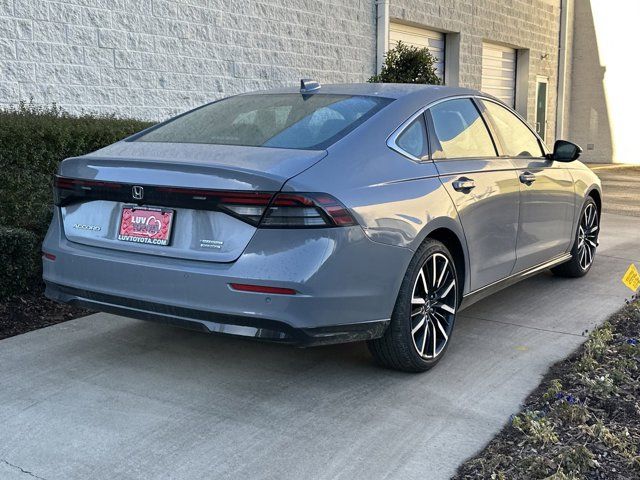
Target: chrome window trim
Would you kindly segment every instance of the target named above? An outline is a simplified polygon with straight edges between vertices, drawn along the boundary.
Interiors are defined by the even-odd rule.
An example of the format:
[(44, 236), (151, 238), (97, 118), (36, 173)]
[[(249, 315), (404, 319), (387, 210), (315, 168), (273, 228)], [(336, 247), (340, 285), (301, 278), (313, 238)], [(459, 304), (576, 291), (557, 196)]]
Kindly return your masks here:
[[(407, 152), (398, 146), (396, 142), (398, 138), (418, 116), (422, 115), (427, 110), (432, 107), (446, 101), (460, 99), (464, 99), (468, 98), (473, 100), (476, 96), (468, 94), (456, 95), (436, 100), (421, 108), (413, 114), (396, 128), (387, 139), (386, 144), (389, 148), (417, 163), (423, 163), (432, 161), (430, 147), (429, 150), (429, 160), (422, 160)], [(428, 139), (428, 131), (425, 133)]]
[[(451, 100), (462, 99), (472, 99), (489, 101), (505, 108), (516, 116), (520, 120), (524, 123), (527, 128), (532, 132), (540, 144), (544, 154), (547, 154), (549, 151), (545, 143), (524, 118), (519, 113), (502, 102), (487, 95), (462, 94), (443, 98), (436, 100), (421, 108), (398, 126), (389, 136), (386, 141), (386, 145), (391, 149), (403, 156), (417, 163), (424, 163), (428, 161), (433, 161), (429, 150), (429, 160), (422, 160), (407, 152), (398, 146), (396, 142), (398, 138), (404, 131), (417, 117), (425, 112), (432, 107), (444, 102)], [(507, 156), (497, 154), (497, 158), (507, 158)], [(491, 131), (488, 133), (495, 144)], [(521, 157), (524, 158), (534, 158), (538, 159), (543, 157)], [(493, 157), (481, 157), (484, 158), (495, 158)], [(481, 117), (485, 117), (481, 112)], [(476, 157), (466, 157), (470, 159)], [(455, 159), (445, 159), (449, 161)], [(426, 133), (428, 139), (428, 130)]]
[[(387, 139), (386, 144), (389, 148), (395, 151), (405, 157), (415, 162), (422, 163), (430, 160), (423, 160), (402, 149), (396, 143), (399, 136), (421, 115), (423, 115), (428, 107), (423, 107), (412, 115), (398, 127), (394, 131)], [(425, 134), (428, 142), (428, 133), (425, 125)], [(430, 148), (428, 148), (429, 152), (429, 159), (430, 157)]]

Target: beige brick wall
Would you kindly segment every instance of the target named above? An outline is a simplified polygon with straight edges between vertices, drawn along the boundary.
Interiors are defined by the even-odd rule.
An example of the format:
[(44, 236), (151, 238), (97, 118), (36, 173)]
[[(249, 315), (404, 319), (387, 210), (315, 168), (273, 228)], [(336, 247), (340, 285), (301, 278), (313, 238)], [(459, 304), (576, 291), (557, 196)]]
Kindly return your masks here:
[(575, 6), (572, 59), (569, 137), (584, 148), (582, 159), (587, 162), (640, 164), (640, 156), (637, 152), (637, 113), (640, 108), (640, 96), (635, 94), (637, 79), (636, 53), (638, 41), (638, 20), (640, 16), (640, 3), (636, 0), (621, 0), (614, 2), (607, 0), (576, 0)]
[(0, 106), (32, 98), (39, 103), (57, 102), (70, 112), (93, 111), (150, 119), (160, 119), (213, 99), (246, 91), (296, 83), (300, 77), (310, 76), (324, 82), (353, 82), (366, 80), (375, 71), (376, 27), (374, 1), (365, 0), (155, 0), (0, 0)]
[(530, 50), (528, 80), (525, 84), (527, 90), (526, 117), (532, 125), (535, 121), (535, 91), (537, 75), (546, 76), (549, 80), (547, 143), (552, 146), (555, 135), (555, 125), (560, 12), (560, 0), (390, 0), (390, 17), (414, 25), (460, 34), (460, 60), (459, 81), (461, 86), (477, 89), (481, 88), (482, 58), (482, 41), (488, 41), (500, 43), (517, 48)]
[[(32, 98), (39, 103), (55, 102), (72, 112), (92, 111), (150, 119), (160, 119), (213, 99), (241, 92), (293, 83), (303, 76), (313, 77), (324, 83), (365, 81), (375, 70), (376, 46), (376, 1), (370, 0), (189, 0), (0, 0), (0, 106)], [(460, 85), (480, 89), (482, 41), (488, 40), (530, 50), (530, 66), (526, 82), (526, 108), (528, 119), (534, 122), (535, 76), (549, 76), (548, 144), (552, 142), (554, 130), (560, 0), (390, 0), (390, 17), (416, 25), (460, 34)]]
[(600, 63), (597, 37), (591, 5), (589, 0), (583, 0), (575, 2), (574, 15), (574, 26), (572, 52), (571, 90), (569, 138), (583, 147), (582, 161), (611, 163), (613, 156), (613, 146), (609, 115), (604, 87), (604, 79), (606, 67)]

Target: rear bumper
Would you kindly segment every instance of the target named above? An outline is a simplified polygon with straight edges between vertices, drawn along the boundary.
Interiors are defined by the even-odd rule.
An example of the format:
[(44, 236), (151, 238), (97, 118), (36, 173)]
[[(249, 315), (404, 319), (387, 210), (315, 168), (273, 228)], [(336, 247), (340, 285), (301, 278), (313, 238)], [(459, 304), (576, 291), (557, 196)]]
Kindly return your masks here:
[[(43, 276), (47, 286), (47, 295), (52, 299), (131, 317), (164, 322), (204, 331), (246, 336), (305, 345), (354, 341), (381, 336), (390, 319), (401, 280), (413, 253), (408, 249), (379, 244), (370, 240), (359, 227), (307, 230), (258, 230), (241, 256), (235, 262), (219, 263), (186, 260), (94, 247), (71, 242), (64, 237), (57, 211), (43, 245), (43, 251), (56, 256), (55, 260), (43, 259)], [(282, 295), (235, 291), (229, 287), (231, 283), (262, 285), (295, 289), (297, 295)]]
[(223, 314), (178, 307), (103, 294), (54, 284), (47, 282), (45, 295), (53, 300), (86, 308), (129, 317), (161, 323), (203, 332), (255, 338), (261, 340), (292, 344), (300, 346), (310, 346), (366, 340), (380, 337), (388, 326), (389, 320), (384, 320), (345, 325), (340, 325), (310, 328), (295, 328), (283, 322), (261, 318)]

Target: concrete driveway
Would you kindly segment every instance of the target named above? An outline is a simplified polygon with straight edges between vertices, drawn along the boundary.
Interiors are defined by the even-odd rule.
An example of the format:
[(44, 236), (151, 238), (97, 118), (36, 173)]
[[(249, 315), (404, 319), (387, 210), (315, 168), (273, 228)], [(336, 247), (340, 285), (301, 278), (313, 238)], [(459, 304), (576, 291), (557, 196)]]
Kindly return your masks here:
[(0, 479), (161, 479), (232, 478), (315, 479), (448, 478), (462, 461), (482, 447), (509, 419), (552, 363), (566, 356), (586, 339), (582, 335), (617, 309), (630, 294), (619, 280), (631, 261), (640, 262), (640, 218), (605, 215), (598, 258), (588, 278), (569, 281), (542, 274), (469, 308), (459, 320), (448, 355), (433, 372), (421, 375), (404, 374), (375, 368), (363, 343), (303, 350), (206, 335), (104, 314), (99, 314), (0, 341)]

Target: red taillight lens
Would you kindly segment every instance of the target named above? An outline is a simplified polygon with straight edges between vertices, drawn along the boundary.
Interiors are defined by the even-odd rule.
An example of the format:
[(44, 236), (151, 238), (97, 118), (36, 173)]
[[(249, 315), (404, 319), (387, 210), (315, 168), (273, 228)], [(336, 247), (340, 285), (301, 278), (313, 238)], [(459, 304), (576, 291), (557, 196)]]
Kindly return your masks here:
[(59, 206), (92, 197), (108, 197), (117, 196), (124, 187), (122, 184), (114, 182), (70, 178), (58, 176), (54, 176), (54, 204)]
[(245, 284), (230, 283), (232, 284), (229, 284), (231, 288), (238, 291), (259, 293), (272, 294), (291, 295), (295, 295), (297, 292), (293, 289), (277, 287)]
[(236, 194), (226, 193), (220, 200), (220, 205), (225, 209), (232, 212), (242, 218), (250, 219), (252, 224), (258, 224), (264, 213), (273, 195), (271, 194), (257, 194), (253, 195), (249, 194)]
[(322, 193), (278, 193), (267, 209), (259, 226), (263, 228), (308, 228), (350, 226), (358, 224), (343, 204), (330, 195)]
[(103, 200), (198, 210), (222, 211), (255, 226), (262, 228), (312, 228), (350, 226), (358, 224), (346, 207), (331, 195), (323, 193), (280, 193), (260, 191), (235, 191), (163, 186), (143, 185), (144, 198), (133, 198), (132, 193), (133, 184), (54, 176), (54, 203), (59, 206), (63, 206), (95, 200)]
[(193, 208), (197, 209), (208, 202), (212, 202), (216, 205), (216, 209), (225, 211), (254, 225), (258, 224), (273, 196), (272, 192), (247, 192), (216, 190), (201, 190), (167, 187), (157, 187), (157, 192), (187, 196), (194, 201)]

